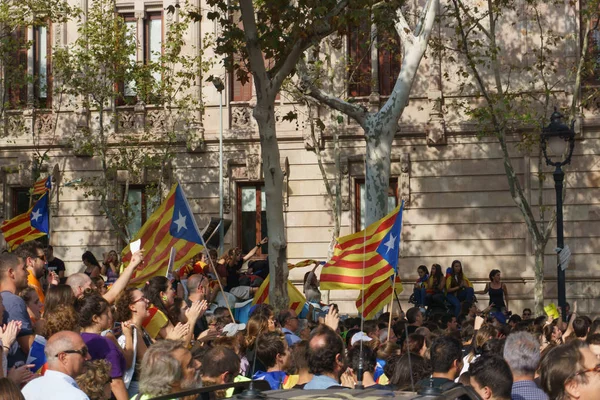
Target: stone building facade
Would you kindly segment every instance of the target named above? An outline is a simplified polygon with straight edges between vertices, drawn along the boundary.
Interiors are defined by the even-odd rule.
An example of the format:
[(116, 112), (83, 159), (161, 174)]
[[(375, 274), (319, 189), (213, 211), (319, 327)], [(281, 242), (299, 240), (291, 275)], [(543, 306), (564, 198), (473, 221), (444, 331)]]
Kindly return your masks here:
[[(466, 275), (474, 281), (477, 290), (482, 289), (492, 268), (500, 269), (510, 291), (511, 307), (516, 313), (533, 304), (534, 257), (531, 240), (521, 215), (510, 197), (500, 147), (493, 137), (478, 138), (474, 127), (449, 106), (448, 99), (460, 96), (457, 86), (441, 77), (455, 67), (447, 60), (431, 55), (423, 60), (410, 100), (399, 125), (392, 154), (390, 204), (396, 204), (398, 195), (405, 200), (400, 268), (406, 291), (400, 297), (405, 302), (411, 291), (417, 265), (438, 263), (447, 268), (455, 258), (462, 261)], [(202, 82), (196, 89), (206, 105), (200, 126), (195, 127), (197, 140), (191, 147), (183, 134), (176, 145), (176, 155), (169, 169), (168, 182), (179, 181), (183, 186), (201, 228), (219, 214), (219, 123), (223, 121), (224, 215), (233, 222), (225, 241), (230, 246), (248, 245), (265, 233), (264, 198), (258, 130), (252, 118), (253, 88), (234, 80), (216, 65), (210, 73), (223, 77), (227, 85), (222, 98), (210, 83)], [(81, 254), (88, 249), (98, 256), (123, 245), (100, 210), (98, 199), (84, 198), (78, 183), (101, 170), (98, 158), (83, 155), (70, 143), (82, 120), (76, 106), (60, 113), (56, 138), (51, 132), (55, 115), (50, 110), (29, 108), (7, 112), (0, 146), (1, 186), (0, 219), (9, 219), (22, 210), (24, 192), (32, 186), (31, 165), (35, 149), (49, 150), (41, 169), (49, 174), (56, 164), (60, 174), (59, 186), (51, 201), (51, 242), (55, 255), (66, 262), (69, 274), (82, 269)], [(600, 114), (588, 109), (577, 122), (577, 141), (571, 165), (566, 167), (565, 240), (573, 252), (567, 273), (567, 301), (578, 300), (581, 311), (593, 313), (598, 309), (600, 270), (600, 164)], [(325, 261), (332, 238), (333, 216), (306, 119), (297, 122), (281, 121), (277, 124), (282, 168), (285, 172), (284, 199), (289, 262), (311, 258)], [(344, 117), (343, 123), (330, 125), (318, 136), (328, 178), (336, 176), (331, 131), (338, 128), (341, 152), (342, 202), (341, 235), (360, 230), (361, 187), (364, 183), (364, 141), (357, 125)], [(152, 28), (162, 36), (167, 26), (166, 1), (118, 0), (118, 9), (135, 27), (140, 44), (136, 59), (143, 62), (145, 46), (153, 46), (149, 32)], [(534, 209), (538, 210), (537, 155), (518, 150), (518, 134), (510, 140), (514, 167)], [(162, 111), (147, 105), (117, 108), (116, 127), (135, 129), (141, 119), (160, 131)], [(549, 302), (556, 298), (556, 262), (553, 237), (546, 248), (545, 293)], [(74, 22), (49, 28), (46, 45), (61, 46), (71, 42), (77, 33)], [(206, 18), (189, 29), (189, 43), (198, 43), (207, 34), (219, 34), (213, 23)], [(331, 301), (342, 303), (342, 312), (354, 312), (354, 291), (333, 291), (324, 295)], [(370, 93), (357, 99), (375, 110), (387, 97), (375, 83)], [(277, 101), (276, 112), (280, 117), (298, 106), (283, 93)], [(151, 173), (132, 187), (132, 197), (144, 198), (144, 185), (155, 179)], [(555, 201), (551, 179), (547, 179), (544, 194), (545, 203), (551, 210)], [(577, 9), (564, 13), (564, 26), (578, 28)], [(577, 45), (562, 49), (567, 60), (578, 51)], [(291, 272), (293, 281), (300, 282), (305, 270)], [(320, 106), (318, 112), (326, 121), (332, 112)], [(374, 67), (371, 78), (380, 83), (384, 78)], [(561, 96), (567, 106), (570, 92), (563, 87)], [(519, 34), (512, 40), (525, 42), (528, 37)], [(344, 51), (350, 52), (351, 43), (345, 42)], [(376, 61), (379, 55), (375, 50), (370, 58)], [(28, 63), (36, 59), (31, 49)], [(343, 73), (338, 85), (346, 85)], [(140, 224), (145, 219), (140, 210)]]

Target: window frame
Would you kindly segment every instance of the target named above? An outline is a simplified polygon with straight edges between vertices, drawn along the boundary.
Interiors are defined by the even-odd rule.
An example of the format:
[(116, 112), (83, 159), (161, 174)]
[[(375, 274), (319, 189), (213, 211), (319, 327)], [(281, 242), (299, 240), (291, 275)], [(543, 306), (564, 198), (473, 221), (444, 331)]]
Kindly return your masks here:
[(40, 81), (40, 64), (39, 55), (40, 33), (40, 27), (34, 27), (33, 53), (34, 55), (33, 64), (34, 78), (34, 98), (37, 108), (47, 109), (52, 108), (52, 91), (53, 87), (52, 64), (52, 22), (49, 20), (45, 26), (46, 30), (46, 97), (41, 99), (40, 94), (41, 90)]
[[(30, 188), (26, 187), (18, 186), (20, 187), (11, 187), (11, 218), (13, 218), (28, 211), (33, 203), (31, 199)], [(28, 201), (28, 206), (23, 210), (18, 210), (19, 198), (19, 194), (25, 194)]]
[[(353, 214), (354, 216), (354, 232), (358, 232), (362, 230), (361, 223), (361, 212), (362, 206), (360, 192), (360, 186), (367, 183), (365, 177), (358, 177), (354, 179), (354, 201), (355, 206)], [(389, 181), (388, 194), (388, 199), (390, 196), (392, 190), (395, 198), (395, 206), (397, 207), (399, 203), (398, 188), (398, 184), (399, 180), (398, 177), (390, 177)]]
[[(125, 91), (125, 81), (117, 82), (117, 90), (119, 94), (116, 99), (116, 105), (119, 106), (134, 105), (137, 101), (137, 94), (130, 96), (126, 96)], [(138, 21), (133, 12), (118, 12), (118, 16), (122, 18), (124, 23), (133, 22), (135, 25), (135, 34), (136, 46), (139, 42)], [(137, 50), (133, 55), (137, 61)]]
[[(242, 249), (242, 233), (243, 229), (242, 224), (242, 192), (244, 188), (252, 187), (256, 189), (256, 214), (255, 239), (257, 244), (262, 238), (262, 201), (261, 196), (263, 188), (265, 184), (261, 181), (254, 181), (252, 182), (238, 182), (236, 186), (236, 238), (239, 248)], [(259, 259), (264, 260), (268, 255), (268, 245), (266, 244), (259, 247), (259, 249), (251, 259), (255, 260)]]
[[(28, 31), (27, 26), (20, 26), (12, 34), (15, 40), (16, 49), (15, 50), (14, 64), (9, 65), (5, 70), (5, 81), (8, 86), (8, 103), (9, 109), (21, 109), (26, 107), (27, 103), (27, 92), (28, 88), (27, 79), (28, 53), (27, 41)], [(13, 70), (15, 82), (6, 79), (6, 70), (10, 69), (12, 65), (17, 71), (22, 68), (22, 74), (23, 82), (16, 82), (18, 76)]]

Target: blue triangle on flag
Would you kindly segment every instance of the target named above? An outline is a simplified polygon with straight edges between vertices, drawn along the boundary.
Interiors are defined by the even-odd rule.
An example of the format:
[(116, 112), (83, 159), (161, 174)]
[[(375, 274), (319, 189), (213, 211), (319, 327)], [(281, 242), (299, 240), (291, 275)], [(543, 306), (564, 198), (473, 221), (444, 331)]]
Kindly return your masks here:
[(44, 194), (35, 204), (30, 214), (30, 222), (31, 226), (41, 232), (48, 233), (49, 231), (49, 222), (48, 199), (48, 195)]
[(180, 185), (178, 183), (175, 193), (175, 198), (173, 210), (173, 214), (169, 230), (169, 232), (173, 237), (185, 240), (199, 244), (202, 244), (202, 239), (192, 212), (186, 198)]
[(399, 256), (400, 240), (402, 225), (402, 214), (404, 202), (403, 201), (395, 217), (394, 224), (382, 240), (376, 250), (382, 258), (384, 258), (394, 270), (397, 274), (397, 269)]

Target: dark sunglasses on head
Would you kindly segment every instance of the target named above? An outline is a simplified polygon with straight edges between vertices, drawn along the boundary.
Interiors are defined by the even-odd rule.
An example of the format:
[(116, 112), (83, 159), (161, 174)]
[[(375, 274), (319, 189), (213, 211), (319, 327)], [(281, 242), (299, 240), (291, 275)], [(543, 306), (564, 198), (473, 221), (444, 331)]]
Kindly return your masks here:
[(55, 357), (58, 357), (61, 353), (68, 354), (78, 354), (85, 358), (89, 354), (87, 346), (84, 346), (84, 347), (78, 350), (67, 350), (60, 352), (55, 355)]

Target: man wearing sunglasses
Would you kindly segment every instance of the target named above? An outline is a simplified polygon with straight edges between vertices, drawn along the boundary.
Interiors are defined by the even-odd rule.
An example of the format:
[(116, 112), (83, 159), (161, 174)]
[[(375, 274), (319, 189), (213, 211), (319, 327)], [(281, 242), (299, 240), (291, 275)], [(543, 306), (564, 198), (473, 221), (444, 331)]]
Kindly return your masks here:
[(45, 303), (45, 295), (40, 280), (44, 275), (46, 263), (46, 258), (44, 250), (41, 244), (36, 241), (30, 241), (22, 244), (15, 250), (15, 254), (24, 261), (29, 272), (28, 279), (28, 284), (36, 290), (41, 303)]
[(33, 380), (24, 387), (22, 392), (26, 400), (90, 400), (84, 392), (80, 390), (74, 378), (84, 372), (85, 361), (90, 360), (90, 356), (87, 348), (83, 340), (80, 335), (74, 332), (66, 331), (62, 331), (51, 336), (47, 342), (44, 351), (47, 359), (48, 369), (44, 376)]

